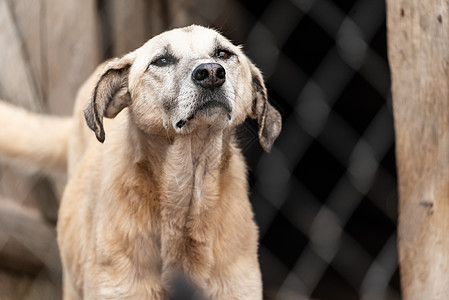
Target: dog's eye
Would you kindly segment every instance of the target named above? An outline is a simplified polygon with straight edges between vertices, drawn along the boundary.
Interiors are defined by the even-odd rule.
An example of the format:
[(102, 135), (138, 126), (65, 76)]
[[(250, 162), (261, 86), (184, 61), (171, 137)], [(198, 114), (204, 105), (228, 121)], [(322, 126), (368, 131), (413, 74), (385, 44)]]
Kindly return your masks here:
[(163, 67), (168, 65), (173, 64), (177, 61), (176, 60), (174, 57), (168, 56), (163, 56), (156, 58), (151, 64), (156, 66), (159, 67)]
[(216, 53), (216, 57), (221, 59), (225, 59), (225, 60), (230, 58), (230, 57), (234, 54), (229, 51), (225, 50), (218, 50)]

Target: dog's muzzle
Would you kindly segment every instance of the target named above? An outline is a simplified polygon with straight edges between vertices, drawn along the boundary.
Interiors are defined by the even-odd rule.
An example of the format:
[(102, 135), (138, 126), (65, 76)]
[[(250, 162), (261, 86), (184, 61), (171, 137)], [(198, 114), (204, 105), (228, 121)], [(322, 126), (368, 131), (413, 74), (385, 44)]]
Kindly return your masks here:
[(224, 92), (220, 87), (225, 83), (226, 77), (226, 72), (223, 66), (217, 63), (204, 63), (197, 66), (193, 71), (191, 77), (192, 81), (199, 87), (198, 98), (190, 115), (185, 119), (179, 120), (175, 126), (181, 129), (186, 123), (194, 118), (196, 114), (202, 111), (210, 111), (216, 108), (220, 108), (226, 111), (229, 120), (231, 120), (231, 115), (232, 109), (229, 103), (224, 96)]
[(205, 63), (201, 64), (195, 68), (192, 74), (192, 79), (194, 83), (204, 88), (213, 89), (221, 86), (225, 81), (226, 77), (226, 73), (224, 68), (220, 64), (216, 63)]

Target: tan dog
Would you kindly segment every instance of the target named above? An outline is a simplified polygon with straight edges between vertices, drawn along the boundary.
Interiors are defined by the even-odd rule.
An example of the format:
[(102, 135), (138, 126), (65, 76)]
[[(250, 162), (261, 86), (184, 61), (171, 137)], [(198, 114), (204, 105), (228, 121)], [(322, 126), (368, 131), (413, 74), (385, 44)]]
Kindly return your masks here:
[[(80, 90), (77, 100), (68, 150), (69, 178), (60, 207), (58, 226), (58, 238), (64, 270), (64, 299), (164, 299), (169, 295), (171, 277), (182, 271), (208, 299), (262, 299), (261, 276), (257, 256), (258, 234), (248, 196), (245, 161), (235, 142), (234, 130), (249, 116), (258, 120), (260, 144), (268, 152), (281, 129), (280, 114), (268, 103), (266, 91), (260, 71), (251, 63), (241, 50), (215, 31), (198, 26), (191, 26), (166, 32), (153, 38), (137, 50), (100, 66)], [(97, 142), (85, 125), (85, 120), (101, 143)]]

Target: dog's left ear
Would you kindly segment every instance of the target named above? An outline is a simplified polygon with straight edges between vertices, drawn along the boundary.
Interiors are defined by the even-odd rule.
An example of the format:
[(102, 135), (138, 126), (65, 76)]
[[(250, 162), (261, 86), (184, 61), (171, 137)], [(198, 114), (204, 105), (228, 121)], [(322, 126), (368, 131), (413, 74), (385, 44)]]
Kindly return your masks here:
[(262, 75), (259, 69), (255, 65), (250, 62), (252, 78), (253, 100), (252, 113), (251, 118), (257, 119), (259, 128), (258, 133), (260, 143), (262, 147), (266, 152), (270, 152), (272, 146), (281, 131), (282, 123), (282, 119), (280, 113), (270, 104), (268, 100), (266, 87), (265, 87)]
[(133, 56), (127, 55), (122, 58), (109, 61), (105, 66), (99, 77), (95, 86), (92, 98), (89, 100), (84, 109), (84, 114), (87, 124), (95, 133), (98, 140), (103, 143), (105, 139), (105, 133), (103, 125), (103, 117), (114, 118), (117, 114), (131, 103), (131, 98), (128, 85), (128, 77), (131, 66), (134, 60)]

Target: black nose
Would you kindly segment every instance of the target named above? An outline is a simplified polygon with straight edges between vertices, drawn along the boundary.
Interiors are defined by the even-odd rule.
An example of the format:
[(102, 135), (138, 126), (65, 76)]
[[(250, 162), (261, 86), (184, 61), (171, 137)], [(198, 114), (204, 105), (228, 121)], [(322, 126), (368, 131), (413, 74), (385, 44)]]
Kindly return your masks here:
[(200, 65), (195, 68), (192, 74), (192, 80), (197, 84), (205, 88), (215, 88), (221, 86), (225, 81), (225, 75), (226, 73), (224, 68), (220, 64), (214, 63), (205, 63)]

